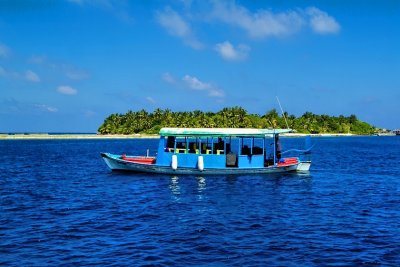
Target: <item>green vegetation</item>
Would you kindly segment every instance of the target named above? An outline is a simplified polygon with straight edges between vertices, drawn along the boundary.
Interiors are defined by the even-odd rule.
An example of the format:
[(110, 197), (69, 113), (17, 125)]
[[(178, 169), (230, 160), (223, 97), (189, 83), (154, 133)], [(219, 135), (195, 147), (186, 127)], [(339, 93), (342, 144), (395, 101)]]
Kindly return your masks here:
[[(223, 109), (218, 112), (203, 112), (198, 110), (191, 112), (173, 112), (168, 109), (165, 110), (157, 109), (150, 113), (144, 110), (136, 111), (138, 112), (129, 111), (125, 114), (112, 114), (108, 116), (98, 130), (99, 134), (132, 134), (136, 133), (157, 134), (162, 127), (183, 127), (190, 128), (194, 127), (213, 128), (287, 128), (284, 117), (279, 115), (277, 111), (273, 109), (261, 116), (256, 114), (248, 114), (246, 110), (241, 107), (232, 107)], [(363, 121), (359, 121), (355, 115), (347, 117), (341, 115), (339, 117), (324, 115), (317, 115), (310, 112), (306, 112), (300, 117), (290, 115), (285, 112), (289, 128), (293, 129), (300, 133), (348, 133), (366, 135), (375, 133), (376, 128)]]

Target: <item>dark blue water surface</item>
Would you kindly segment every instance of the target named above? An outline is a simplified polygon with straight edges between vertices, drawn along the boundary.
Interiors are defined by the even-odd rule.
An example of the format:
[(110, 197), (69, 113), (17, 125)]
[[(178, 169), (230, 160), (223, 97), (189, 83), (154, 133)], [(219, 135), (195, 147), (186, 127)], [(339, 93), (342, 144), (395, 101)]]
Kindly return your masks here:
[[(112, 173), (99, 156), (100, 152), (145, 154), (148, 147), (152, 153), (156, 150), (158, 140), (0, 140), (0, 266), (83, 266), (87, 265), (215, 266), (400, 266), (400, 137), (341, 137), (336, 138), (314, 138), (313, 165), (310, 173), (301, 175), (290, 174), (257, 176), (221, 176), (205, 177), (183, 176), (176, 177), (138, 174)], [(282, 139), (283, 145), (301, 144), (303, 140), (295, 138)]]

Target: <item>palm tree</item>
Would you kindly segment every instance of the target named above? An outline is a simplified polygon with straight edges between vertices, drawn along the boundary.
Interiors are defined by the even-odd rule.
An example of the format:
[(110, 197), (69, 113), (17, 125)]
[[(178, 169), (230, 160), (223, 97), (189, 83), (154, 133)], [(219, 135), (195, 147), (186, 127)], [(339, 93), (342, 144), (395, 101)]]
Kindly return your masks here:
[(279, 116), (277, 111), (275, 110), (277, 109), (272, 109), (264, 115), (264, 117), (268, 122), (270, 127), (275, 128), (277, 128), (278, 124)]

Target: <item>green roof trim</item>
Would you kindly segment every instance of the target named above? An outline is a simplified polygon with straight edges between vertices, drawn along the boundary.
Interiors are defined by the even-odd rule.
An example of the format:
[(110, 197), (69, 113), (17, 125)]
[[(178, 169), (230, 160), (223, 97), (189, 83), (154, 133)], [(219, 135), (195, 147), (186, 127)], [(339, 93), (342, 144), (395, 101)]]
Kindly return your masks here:
[(159, 133), (162, 136), (178, 136), (207, 137), (263, 137), (270, 136), (274, 134), (279, 134), (292, 132), (292, 129), (264, 129), (242, 128), (162, 128)]

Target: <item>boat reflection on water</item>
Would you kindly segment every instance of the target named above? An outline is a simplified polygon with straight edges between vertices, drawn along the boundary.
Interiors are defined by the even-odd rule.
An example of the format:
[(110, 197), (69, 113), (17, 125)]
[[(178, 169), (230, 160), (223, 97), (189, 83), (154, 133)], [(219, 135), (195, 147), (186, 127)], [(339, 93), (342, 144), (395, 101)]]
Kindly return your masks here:
[[(176, 200), (179, 200), (179, 198), (182, 192), (182, 189), (180, 184), (180, 180), (179, 176), (171, 176), (170, 180), (169, 189), (170, 189), (172, 194), (175, 196)], [(207, 187), (206, 180), (204, 177), (203, 177), (195, 177), (197, 182), (197, 194), (198, 192), (200, 199)]]
[(206, 179), (203, 177), (196, 177), (197, 183), (197, 193), (198, 200), (203, 200), (203, 199), (207, 184), (206, 183)]
[[(184, 178), (177, 176), (171, 176), (170, 181), (168, 187), (171, 191), (173, 197), (174, 197), (175, 201), (179, 201), (181, 198), (182, 194), (182, 190), (185, 192), (185, 189), (182, 189), (182, 184), (183, 183), (185, 183)], [(197, 191), (197, 195), (199, 198), (199, 200), (201, 200), (205, 191), (207, 188), (206, 178), (200, 176), (194, 177), (192, 177), (196, 179), (197, 185), (196, 189), (194, 187), (194, 184), (190, 183), (193, 186), (192, 189)], [(186, 187), (190, 185), (186, 183)], [(190, 181), (186, 180), (186, 182)]]
[(179, 183), (179, 177), (177, 176), (172, 176), (171, 178), (171, 182), (169, 186), (169, 188), (174, 196), (175, 198), (175, 200), (179, 200), (179, 197), (181, 193), (181, 189)]
[(197, 187), (198, 193), (202, 193), (206, 188), (206, 179), (203, 177), (196, 177), (197, 181), (198, 189)]

